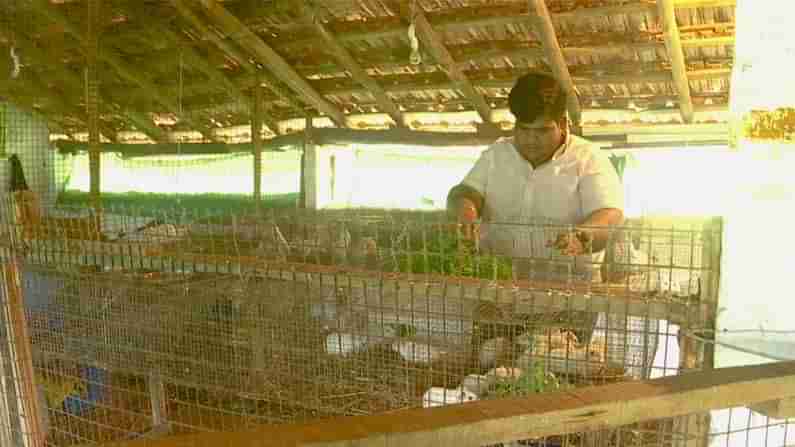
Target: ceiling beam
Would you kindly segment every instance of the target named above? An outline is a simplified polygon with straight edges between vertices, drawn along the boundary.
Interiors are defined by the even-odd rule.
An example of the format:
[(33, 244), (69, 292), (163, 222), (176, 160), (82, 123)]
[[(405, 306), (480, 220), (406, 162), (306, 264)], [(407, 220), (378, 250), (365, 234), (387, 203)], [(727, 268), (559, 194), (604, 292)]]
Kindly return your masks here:
[[(499, 26), (527, 23), (526, 9), (522, 8), (488, 7), (479, 6), (475, 7), (453, 8), (451, 14), (426, 14), (426, 18), (437, 33), (441, 33), (467, 29), (474, 27)], [(561, 12), (551, 14), (554, 19), (578, 20), (609, 15), (615, 15), (641, 13), (656, 13), (654, 4), (643, 1), (637, 1), (632, 3), (588, 8), (578, 8), (572, 11)], [(368, 23), (367, 29), (336, 33), (337, 39), (342, 42), (387, 38), (403, 37), (406, 33), (405, 26), (396, 22), (390, 24), (378, 23)], [(289, 43), (293, 45), (311, 45), (315, 39), (302, 39)], [(332, 30), (334, 24), (328, 24)]]
[[(646, 73), (622, 75), (616, 74), (594, 76), (589, 78), (574, 78), (573, 82), (577, 85), (584, 86), (607, 84), (635, 84), (673, 82), (671, 71), (655, 71)], [(411, 84), (405, 83), (383, 86), (387, 92), (404, 92), (416, 90), (456, 89), (456, 84), (449, 82), (431, 82)], [(483, 88), (511, 88), (517, 77), (512, 72), (504, 75), (483, 79), (476, 79), (470, 80), (473, 84)], [(731, 69), (716, 69), (694, 70), (688, 72), (688, 76), (694, 80), (705, 80), (723, 78), (731, 75)], [(327, 94), (354, 94), (364, 92), (359, 88), (332, 88), (323, 92)]]
[(675, 8), (691, 8), (714, 7), (736, 7), (736, 0), (673, 0)]
[[(667, 83), (672, 82), (672, 73), (668, 70), (658, 69), (638, 74), (613, 74), (595, 75), (588, 77), (574, 77), (575, 84), (580, 87), (610, 84), (644, 84)], [(381, 84), (386, 92), (395, 94), (426, 90), (454, 90), (457, 86), (447, 79), (438, 76), (427, 82), (421, 80), (416, 82), (397, 82), (393, 79), (401, 78), (400, 74), (373, 79)], [(510, 89), (520, 71), (502, 71), (490, 75), (480, 74), (476, 77), (470, 75), (470, 80), (473, 85), (483, 88), (500, 89)], [(366, 94), (367, 90), (359, 85), (346, 80), (346, 86), (335, 86), (325, 81), (314, 81), (313, 86), (325, 95), (343, 95)], [(688, 76), (692, 81), (728, 78), (731, 74), (731, 68), (721, 69), (701, 69), (688, 71)], [(212, 106), (201, 105), (207, 100), (199, 100), (194, 97), (186, 99), (186, 108), (191, 110), (212, 109), (243, 112), (239, 109), (232, 109), (228, 105)], [(272, 96), (264, 102), (271, 104), (279, 100)], [(406, 106), (409, 101), (396, 99), (399, 105)], [(453, 103), (461, 103), (466, 99), (449, 101)], [(372, 102), (365, 102), (368, 108), (372, 106)], [(483, 98), (489, 101), (496, 98)]]
[(238, 42), (242, 47), (255, 54), (260, 63), (266, 67), (282, 81), (319, 111), (325, 114), (337, 125), (341, 127), (347, 127), (345, 115), (335, 106), (329, 102), (320, 94), (287, 63), (284, 59), (237, 18), (226, 10), (217, 0), (198, 0), (207, 14), (219, 27), (224, 33)]
[(324, 43), (324, 47), (328, 49), (342, 66), (348, 71), (353, 79), (365, 87), (374, 97), (379, 108), (382, 112), (387, 113), (395, 123), (397, 127), (406, 127), (402, 113), (398, 107), (392, 100), (378, 83), (372, 79), (343, 45), (339, 43), (332, 33), (328, 30), (324, 24), (319, 21), (321, 17), (307, 17), (314, 22), (313, 25), (316, 31), (321, 37)]
[(185, 4), (185, 0), (171, 0), (171, 3), (185, 20), (200, 33), (203, 38), (208, 40), (227, 55), (235, 59), (245, 71), (254, 76), (256, 80), (264, 81), (266, 87), (279, 97), (289, 106), (299, 111), (304, 111), (304, 105), (294, 99), (294, 94), (281, 86), (279, 81), (264, 70), (256, 68), (251, 62), (250, 57), (240, 50), (236, 46), (229, 43), (206, 25), (189, 6)]
[(679, 105), (682, 118), (685, 123), (692, 123), (694, 116), (693, 105), (690, 93), (690, 88), (687, 73), (687, 69), (676, 18), (674, 0), (657, 0), (658, 12), (659, 19), (661, 23), (666, 47), (671, 63), (671, 68), (674, 82), (679, 98)]
[[(16, 33), (13, 39), (23, 53), (23, 57), (27, 57), (37, 65), (48, 67), (53, 70), (56, 79), (63, 81), (67, 92), (84, 92), (84, 80), (60, 64), (53, 64), (46, 52), (42, 50), (31, 40), (20, 33)], [(156, 126), (148, 116), (136, 111), (129, 110), (118, 112), (135, 123), (138, 129), (154, 141), (161, 141), (167, 138), (165, 132)], [(104, 127), (103, 134), (110, 141), (116, 141), (116, 132)], [(106, 106), (112, 104), (105, 95), (100, 92), (100, 103)], [(70, 94), (66, 100), (76, 102), (82, 99)], [(83, 122), (86, 118), (83, 110), (81, 119)]]
[(491, 123), (491, 109), (479, 92), (477, 92), (465, 74), (459, 68), (452, 56), (444, 45), (441, 39), (433, 29), (431, 25), (427, 20), (423, 11), (418, 7), (413, 17), (414, 23), (420, 42), (425, 45), (427, 50), (459, 90), (463, 93), (466, 98), (472, 102), (473, 106), (485, 124)]
[[(166, 95), (153, 83), (140, 74), (120, 57), (108, 51), (100, 51), (100, 58), (113, 68), (120, 77), (138, 86), (150, 94), (153, 99), (171, 112), (175, 112), (179, 110), (178, 104)], [(81, 51), (85, 52), (87, 37), (59, 11), (46, 0), (34, 0), (38, 10), (61, 27), (69, 34), (76, 38), (80, 44)], [(212, 133), (210, 129), (191, 119), (186, 119), (187, 122), (209, 139), (213, 139)]]
[[(206, 59), (200, 55), (192, 47), (185, 39), (179, 36), (166, 25), (160, 24), (152, 24), (158, 27), (158, 33), (173, 45), (178, 47), (182, 55), (186, 57), (185, 63), (203, 73), (213, 83), (227, 92), (237, 101), (246, 105), (252, 111), (252, 99), (245, 95), (237, 85), (218, 69), (210, 65)], [(279, 133), (277, 121), (264, 110), (260, 110), (260, 116), (262, 120), (275, 135)]]
[(567, 95), (567, 108), (574, 127), (579, 128), (581, 117), (581, 111), (578, 96), (564, 57), (558, 42), (548, 9), (544, 0), (527, 0), (530, 13), (530, 21), (541, 43), (547, 61), (555, 77)]
[[(455, 8), (453, 14), (427, 14), (426, 17), (434, 29), (439, 33), (468, 29), (473, 27), (502, 26), (513, 24), (523, 24), (527, 22), (527, 14), (523, 9), (511, 8), (505, 13), (506, 7), (488, 7), (478, 6), (474, 7)], [(552, 20), (581, 20), (590, 18), (629, 14), (646, 14), (657, 15), (655, 4), (646, 0), (629, 3), (588, 8), (578, 8), (570, 11), (551, 13)], [(388, 39), (405, 37), (406, 27), (396, 21), (387, 22), (369, 21), (359, 30), (334, 33), (338, 41), (345, 42), (387, 38)], [(736, 5), (736, 0), (675, 0), (676, 8), (721, 7), (732, 7)], [(284, 42), (291, 47), (317, 44), (318, 39), (308, 38)], [(329, 23), (328, 28), (335, 29), (334, 23)]]

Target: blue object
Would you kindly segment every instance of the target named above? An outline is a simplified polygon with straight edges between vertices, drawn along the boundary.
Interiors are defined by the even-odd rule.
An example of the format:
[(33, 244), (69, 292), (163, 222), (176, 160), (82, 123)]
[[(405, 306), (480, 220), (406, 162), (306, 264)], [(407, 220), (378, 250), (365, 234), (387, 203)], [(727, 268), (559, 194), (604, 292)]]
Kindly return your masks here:
[(81, 377), (87, 384), (85, 395), (70, 395), (64, 401), (63, 405), (66, 412), (78, 416), (82, 415), (94, 408), (96, 404), (102, 402), (106, 396), (107, 383), (109, 378), (108, 372), (104, 369), (93, 367), (81, 368)]
[(39, 315), (43, 316), (42, 321), (47, 321), (48, 326), (47, 329), (59, 331), (64, 329), (64, 318), (62, 310), (57, 309), (56, 303), (56, 293), (62, 285), (57, 278), (35, 270), (29, 269), (23, 269), (21, 276), (22, 288), (25, 311), (35, 316)]

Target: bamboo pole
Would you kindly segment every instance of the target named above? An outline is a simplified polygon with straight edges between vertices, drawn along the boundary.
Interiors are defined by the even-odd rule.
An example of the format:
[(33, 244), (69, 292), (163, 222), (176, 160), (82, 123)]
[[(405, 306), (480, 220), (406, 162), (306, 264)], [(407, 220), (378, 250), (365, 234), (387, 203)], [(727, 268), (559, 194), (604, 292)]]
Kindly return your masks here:
[[(253, 188), (253, 194), (257, 209), (258, 211), (261, 207), (262, 196), (261, 192), (262, 170), (262, 139), (261, 135), (262, 125), (262, 88), (259, 82), (254, 89), (254, 100), (253, 98), (251, 133), (252, 136), (254, 165), (253, 170), (254, 181)], [(278, 129), (273, 129), (275, 133)]]
[(674, 0), (657, 0), (658, 10), (658, 14), (663, 26), (665, 43), (670, 59), (673, 79), (679, 98), (679, 103), (681, 115), (684, 123), (692, 123), (694, 118), (694, 110), (691, 95), (687, 71), (687, 66), (683, 50), (678, 26), (676, 20)]
[(544, 0), (528, 0), (529, 8), (532, 24), (542, 45), (545, 56), (554, 76), (567, 93), (567, 106), (573, 128), (578, 130), (581, 125), (581, 109), (574, 84), (568, 69), (567, 64), (560, 47), (550, 15)]
[(99, 132), (99, 78), (98, 74), (99, 32), (99, 14), (100, 0), (88, 0), (88, 38), (86, 42), (86, 55), (87, 59), (86, 70), (86, 110), (88, 121), (89, 148), (90, 192), (92, 205), (98, 210), (100, 205), (101, 172), (100, 161), (101, 154)]
[(11, 257), (2, 266), (3, 284), (6, 300), (10, 330), (10, 340), (13, 360), (19, 387), (19, 398), (22, 404), (24, 421), (22, 426), (27, 432), (25, 445), (31, 447), (44, 447), (46, 443), (46, 434), (42, 425), (44, 408), (40, 408), (40, 402), (36, 385), (31, 345), (24, 308), (23, 295), (19, 273), (18, 261)]

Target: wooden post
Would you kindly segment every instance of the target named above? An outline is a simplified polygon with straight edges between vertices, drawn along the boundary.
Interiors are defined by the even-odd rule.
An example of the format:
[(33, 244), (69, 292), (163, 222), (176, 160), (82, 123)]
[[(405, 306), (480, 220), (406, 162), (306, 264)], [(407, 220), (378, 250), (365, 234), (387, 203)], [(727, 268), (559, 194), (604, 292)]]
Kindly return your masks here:
[(86, 110), (88, 122), (90, 183), (90, 195), (92, 204), (98, 211), (100, 206), (101, 173), (100, 162), (101, 153), (99, 131), (99, 78), (98, 74), (99, 38), (100, 31), (99, 18), (100, 0), (88, 0), (88, 26), (86, 54), (87, 58), (86, 71)]
[(262, 156), (262, 141), (261, 137), (262, 123), (262, 89), (259, 80), (254, 88), (254, 95), (252, 109), (252, 114), (251, 135), (252, 135), (254, 166), (253, 173), (254, 179), (253, 190), (253, 194), (257, 210), (258, 212), (261, 207), (261, 198)]
[(18, 399), (22, 407), (22, 414), (20, 414), (20, 426), (22, 430), (25, 447), (44, 447), (46, 443), (46, 433), (42, 425), (44, 408), (40, 408), (40, 402), (35, 380), (32, 352), (25, 314), (22, 289), (19, 274), (18, 262), (13, 257), (5, 262), (2, 268), (4, 293), (6, 300), (6, 304), (10, 349), (13, 360), (13, 367), (14, 373), (10, 376), (16, 380)]
[[(682, 332), (700, 331), (706, 329), (708, 333), (702, 335), (708, 338), (714, 337), (716, 322), (720, 268), (721, 242), (722, 229), (720, 219), (716, 218), (705, 223), (702, 233), (702, 247), (700, 267), (706, 268), (700, 279), (700, 300), (702, 304), (706, 304), (706, 315), (697, 315), (692, 320), (683, 322), (680, 328)], [(703, 343), (690, 337), (680, 335), (680, 353), (679, 366), (686, 374), (698, 371), (709, 371), (714, 369), (714, 345), (707, 343)], [(676, 421), (676, 432), (688, 436), (674, 445), (684, 447), (705, 447), (709, 445), (709, 436), (711, 428), (711, 417), (709, 412), (687, 416)]]
[(312, 117), (308, 115), (306, 119), (304, 134), (303, 148), (301, 160), (301, 198), (302, 208), (315, 208), (317, 203), (316, 184), (317, 180), (316, 175), (316, 157), (313, 136), (313, 121)]
[(676, 20), (674, 0), (657, 0), (658, 12), (659, 18), (662, 22), (664, 39), (671, 63), (672, 73), (680, 104), (680, 111), (682, 118), (685, 123), (693, 123), (694, 112), (687, 73), (687, 68), (680, 37), (678, 26)]
[(557, 39), (550, 15), (544, 0), (529, 0), (529, 8), (532, 24), (542, 45), (545, 56), (554, 76), (567, 93), (567, 106), (573, 129), (581, 133), (580, 127), (581, 119), (581, 109), (574, 84), (568, 70), (566, 62)]
[(163, 428), (168, 426), (167, 413), (167, 401), (164, 383), (159, 373), (155, 372), (149, 375), (148, 380), (148, 384), (152, 417), (152, 430), (162, 430)]

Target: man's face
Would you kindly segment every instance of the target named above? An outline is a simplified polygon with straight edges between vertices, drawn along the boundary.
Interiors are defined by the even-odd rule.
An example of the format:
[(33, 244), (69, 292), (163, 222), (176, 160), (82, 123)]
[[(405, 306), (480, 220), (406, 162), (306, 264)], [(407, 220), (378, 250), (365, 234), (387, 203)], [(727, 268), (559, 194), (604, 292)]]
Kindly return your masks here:
[(554, 120), (541, 117), (530, 123), (524, 122), (517, 122), (514, 129), (514, 143), (521, 156), (530, 163), (533, 167), (537, 167), (542, 164), (551, 159), (554, 154), (563, 142), (564, 138), (560, 124)]

